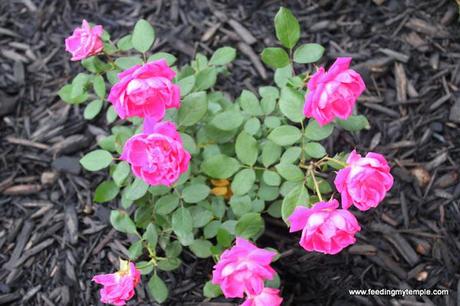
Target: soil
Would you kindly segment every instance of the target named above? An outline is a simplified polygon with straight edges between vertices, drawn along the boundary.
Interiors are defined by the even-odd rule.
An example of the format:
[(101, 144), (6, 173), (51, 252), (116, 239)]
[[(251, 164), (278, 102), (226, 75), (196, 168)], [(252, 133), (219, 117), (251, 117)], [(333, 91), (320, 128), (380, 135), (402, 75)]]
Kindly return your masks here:
[[(83, 18), (102, 25), (116, 38), (128, 32), (140, 17), (146, 18), (155, 26), (158, 38), (155, 49), (178, 55), (179, 63), (186, 63), (197, 52), (208, 54), (217, 47), (227, 45), (236, 47), (240, 53), (231, 68), (232, 75), (219, 80), (220, 87), (235, 96), (244, 88), (252, 89), (272, 82), (272, 71), (262, 65), (257, 58), (263, 47), (275, 45), (273, 18), (280, 5), (291, 8), (299, 19), (303, 28), (302, 41), (322, 43), (328, 51), (321, 63), (327, 65), (337, 56), (352, 56), (354, 66), (365, 78), (367, 90), (359, 100), (358, 111), (368, 117), (372, 129), (356, 134), (336, 130), (326, 146), (329, 152), (353, 149), (381, 152), (391, 161), (395, 184), (384, 203), (366, 214), (357, 214), (362, 227), (355, 245), (335, 256), (307, 253), (298, 246), (298, 235), (290, 235), (282, 221), (267, 218), (267, 231), (260, 241), (260, 245), (275, 247), (283, 253), (275, 266), (281, 277), (284, 305), (460, 305), (460, 279), (458, 255), (460, 251), (460, 190), (459, 173), (460, 151), (460, 26), (457, 3), (452, 0), (355, 0), (229, 1), (173, 0), (169, 1), (101, 0), (5, 0), (0, 2), (0, 299), (0, 305), (99, 305), (97, 287), (89, 280), (97, 273), (113, 271), (119, 256), (126, 257), (127, 237), (112, 230), (108, 221), (109, 206), (92, 204), (92, 191), (104, 177), (104, 173), (91, 174), (81, 169), (78, 160), (86, 152), (95, 147), (95, 138), (109, 130), (103, 115), (90, 122), (83, 120), (81, 108), (68, 106), (56, 97), (56, 91), (79, 71), (79, 65), (69, 61), (70, 56), (64, 50), (63, 40)], [(238, 301), (219, 299), (209, 301), (202, 296), (202, 287), (212, 271), (212, 261), (197, 258), (185, 251), (183, 267), (173, 273), (162, 273), (172, 293), (165, 305), (199, 305), (214, 306), (237, 305)], [(442, 296), (350, 296), (348, 289), (448, 289), (450, 294)], [(140, 286), (130, 305), (156, 305), (148, 296), (144, 286)]]

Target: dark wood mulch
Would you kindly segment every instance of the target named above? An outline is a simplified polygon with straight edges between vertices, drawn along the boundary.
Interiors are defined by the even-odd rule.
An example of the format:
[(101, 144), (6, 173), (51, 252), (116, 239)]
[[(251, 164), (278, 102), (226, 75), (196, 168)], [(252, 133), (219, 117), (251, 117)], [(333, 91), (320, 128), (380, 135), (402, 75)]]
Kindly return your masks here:
[[(251, 88), (270, 82), (272, 73), (259, 62), (258, 55), (265, 45), (274, 46), (272, 18), (281, 4), (294, 9), (302, 24), (304, 41), (322, 43), (327, 49), (326, 63), (338, 56), (353, 56), (355, 68), (365, 76), (368, 89), (360, 100), (359, 111), (367, 115), (372, 125), (371, 130), (355, 135), (337, 131), (328, 143), (328, 151), (356, 148), (362, 151), (374, 150), (384, 153), (392, 162), (395, 185), (385, 202), (377, 209), (358, 216), (362, 227), (357, 244), (337, 256), (327, 256), (305, 252), (297, 246), (298, 236), (289, 235), (281, 221), (268, 219), (269, 227), (260, 244), (279, 248), (284, 255), (275, 266), (281, 275), (286, 305), (460, 305), (459, 261), (460, 199), (459, 167), (460, 155), (460, 30), (455, 0), (372, 0), (225, 1), (177, 0), (166, 1), (52, 0), (0, 0), (0, 301), (0, 305), (98, 305), (97, 287), (89, 281), (95, 273), (112, 271), (118, 257), (127, 253), (126, 237), (109, 228), (107, 205), (93, 205), (90, 193), (103, 178), (103, 174), (89, 174), (81, 169), (78, 162), (83, 153), (95, 147), (95, 139), (107, 131), (103, 117), (91, 122), (83, 121), (81, 109), (63, 104), (56, 96), (56, 91), (79, 70), (78, 65), (70, 62), (62, 41), (83, 18), (105, 26), (116, 38), (126, 33), (141, 15), (155, 25), (159, 39), (154, 49), (177, 53), (181, 63), (187, 62), (196, 51), (208, 53), (217, 46), (232, 45), (238, 48), (239, 56), (232, 68), (233, 75), (220, 81), (221, 87), (236, 95), (241, 87)], [(185, 264), (180, 271), (163, 275), (172, 291), (169, 305), (233, 305), (221, 299), (214, 303), (206, 302), (202, 296), (202, 284), (209, 276), (213, 264), (184, 253)], [(398, 297), (384, 296), (349, 296), (347, 289), (413, 288), (450, 289), (449, 296)], [(144, 288), (140, 288), (132, 305), (152, 305)]]

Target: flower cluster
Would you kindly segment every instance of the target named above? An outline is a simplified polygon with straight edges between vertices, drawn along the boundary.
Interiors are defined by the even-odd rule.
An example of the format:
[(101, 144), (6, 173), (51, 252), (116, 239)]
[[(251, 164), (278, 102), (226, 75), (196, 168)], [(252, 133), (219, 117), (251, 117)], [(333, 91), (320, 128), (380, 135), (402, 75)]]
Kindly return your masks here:
[[(355, 151), (331, 157), (320, 142), (330, 136), (336, 126), (354, 132), (370, 127), (363, 115), (354, 115), (358, 98), (367, 89), (361, 75), (350, 68), (351, 58), (338, 58), (327, 71), (321, 66), (312, 76), (308, 72), (296, 75), (292, 65), (314, 63), (321, 58), (325, 48), (317, 44), (306, 44), (296, 47), (300, 37), (300, 25), (289, 10), (281, 8), (275, 18), (276, 35), (282, 47), (266, 48), (261, 55), (263, 62), (275, 69), (275, 86), (261, 86), (257, 94), (245, 89), (233, 103), (228, 95), (213, 88), (220, 73), (228, 71), (226, 65), (236, 58), (236, 49), (229, 47), (220, 48), (209, 58), (199, 52), (191, 63), (182, 67), (173, 66), (176, 57), (163, 51), (148, 55), (155, 40), (155, 31), (147, 20), (138, 20), (132, 32), (114, 43), (100, 25), (91, 26), (86, 20), (64, 41), (73, 61), (80, 61), (89, 73), (80, 73), (58, 93), (66, 103), (79, 104), (96, 96), (85, 108), (84, 118), (92, 120), (107, 106), (107, 123), (113, 123), (117, 117), (124, 120), (111, 128), (111, 135), (98, 139), (99, 149), (86, 154), (80, 161), (85, 170), (94, 171), (110, 168), (110, 179), (99, 184), (95, 192), (94, 201), (99, 203), (110, 202), (121, 194), (120, 209), (111, 210), (110, 221), (117, 231), (132, 235), (128, 250), (130, 262), (120, 260), (120, 270), (115, 273), (94, 276), (93, 281), (104, 286), (100, 291), (101, 302), (124, 306), (134, 295), (142, 275), (151, 274), (147, 289), (151, 297), (161, 304), (168, 299), (168, 288), (157, 271), (172, 271), (181, 265), (180, 255), (184, 247), (200, 258), (212, 258), (216, 260), (211, 280), (204, 286), (203, 294), (210, 299), (222, 294), (228, 298), (244, 298), (243, 306), (280, 306), (282, 300), (279, 288), (277, 272), (271, 267), (277, 252), (259, 248), (252, 242), (262, 235), (265, 228), (263, 213), (283, 219), (292, 232), (301, 232), (300, 245), (307, 251), (336, 254), (355, 242), (361, 227), (351, 208), (367, 211), (379, 205), (393, 185), (390, 167), (382, 155), (371, 151), (363, 157)], [(325, 171), (335, 171), (335, 179), (329, 183)], [(340, 195), (340, 199), (334, 197), (332, 184)], [(132, 48), (143, 55), (132, 55)], [(116, 56), (129, 51), (128, 56)]]
[(271, 268), (270, 264), (277, 253), (258, 248), (250, 242), (237, 236), (235, 246), (223, 252), (218, 263), (214, 267), (212, 282), (219, 285), (226, 298), (241, 298), (246, 294), (247, 300), (241, 305), (248, 306), (262, 306), (266, 305), (277, 306), (281, 304), (282, 299), (279, 295), (279, 289), (265, 288), (264, 281), (273, 279), (276, 272)]
[[(353, 205), (362, 211), (375, 207), (381, 202), (393, 184), (393, 178), (390, 172), (390, 168), (382, 155), (371, 152), (363, 158), (353, 150), (347, 160), (345, 167), (337, 172), (335, 185), (341, 196), (343, 209), (338, 209), (339, 205), (338, 200), (320, 201), (310, 208), (299, 205), (288, 219), (291, 223), (290, 232), (302, 231), (300, 244), (306, 251), (316, 251), (328, 254), (335, 254), (356, 241), (355, 234), (361, 229), (355, 216), (346, 209)], [(336, 118), (347, 119), (350, 115), (358, 97), (366, 89), (360, 74), (348, 68), (352, 58), (338, 58), (327, 73), (322, 66), (311, 78), (307, 86), (310, 91), (306, 96), (304, 112), (307, 117), (314, 117), (319, 124), (327, 124)]]

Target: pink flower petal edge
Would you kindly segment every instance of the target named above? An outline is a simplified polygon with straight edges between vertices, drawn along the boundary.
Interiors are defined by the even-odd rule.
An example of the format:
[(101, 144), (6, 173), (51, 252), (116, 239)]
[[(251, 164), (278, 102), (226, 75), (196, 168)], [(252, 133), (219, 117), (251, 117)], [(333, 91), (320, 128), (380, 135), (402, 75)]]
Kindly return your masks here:
[(355, 71), (349, 68), (352, 59), (348, 57), (337, 58), (337, 59), (326, 73), (323, 67), (318, 69), (316, 73), (312, 76), (307, 85), (308, 91), (305, 99), (304, 112), (305, 116), (309, 118), (313, 118), (322, 126), (328, 124), (336, 118), (344, 120), (348, 118), (352, 113), (355, 104), (357, 99), (362, 93), (366, 87), (364, 82), (360, 75)]
[(350, 154), (347, 160), (348, 166), (338, 171), (336, 178), (334, 183), (342, 198), (342, 207), (346, 209), (353, 205), (361, 211), (365, 211), (378, 206), (392, 186), (394, 181), (393, 177), (390, 173), (390, 168), (386, 160), (380, 153), (369, 152), (364, 158), (354, 150)]
[(71, 61), (78, 61), (100, 53), (103, 49), (104, 45), (102, 41), (101, 36), (103, 32), (103, 26), (97, 25), (91, 28), (89, 24), (86, 20), (82, 20), (82, 26), (74, 30), (73, 34), (65, 39), (66, 50), (72, 54)]
[(355, 216), (347, 210), (341, 209), (336, 209), (340, 206), (337, 200), (333, 199), (326, 202), (318, 202), (311, 208), (300, 206), (296, 207), (293, 213), (288, 219), (291, 225), (290, 232), (302, 231), (300, 244), (306, 251), (315, 251), (327, 254), (336, 254), (346, 247), (356, 242), (355, 235), (361, 229)]
[(141, 276), (140, 271), (135, 267), (134, 263), (120, 260), (120, 271), (110, 274), (105, 274), (95, 275), (92, 280), (96, 283), (104, 286), (100, 291), (100, 299), (102, 303), (106, 303), (114, 305), (123, 305), (135, 295), (135, 287), (139, 284)]
[(226, 298), (230, 298), (243, 297), (246, 292), (249, 295), (258, 295), (264, 290), (264, 281), (273, 278), (276, 273), (270, 265), (276, 253), (274, 252), (259, 248), (247, 240), (237, 237), (235, 246), (223, 252), (218, 263), (214, 267), (212, 283), (220, 286)]

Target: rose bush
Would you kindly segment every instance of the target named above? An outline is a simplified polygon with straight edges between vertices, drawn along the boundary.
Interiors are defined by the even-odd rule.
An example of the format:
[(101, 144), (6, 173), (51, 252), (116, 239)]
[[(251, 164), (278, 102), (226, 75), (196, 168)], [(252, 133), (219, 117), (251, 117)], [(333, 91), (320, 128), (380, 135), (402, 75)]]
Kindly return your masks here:
[[(211, 298), (221, 295), (246, 299), (242, 305), (280, 305), (282, 301), (278, 275), (271, 265), (279, 256), (274, 249), (261, 249), (254, 243), (265, 231), (264, 214), (283, 219), (292, 232), (301, 231), (300, 244), (305, 250), (335, 254), (354, 243), (360, 226), (350, 207), (365, 211), (380, 204), (393, 182), (389, 167), (382, 155), (370, 152), (363, 158), (354, 151), (350, 154), (327, 151), (321, 142), (339, 128), (355, 133), (370, 126), (363, 115), (354, 115), (357, 98), (366, 88), (358, 73), (350, 69), (351, 58), (340, 58), (326, 71), (321, 67), (314, 72), (309, 64), (319, 61), (324, 53), (324, 47), (313, 43), (299, 44), (301, 26), (289, 10), (282, 7), (275, 17), (275, 32), (281, 46), (265, 48), (261, 55), (263, 62), (274, 69), (275, 86), (261, 86), (256, 93), (243, 89), (236, 99), (215, 88), (218, 78), (228, 71), (228, 66), (237, 55), (233, 47), (220, 47), (209, 58), (199, 52), (188, 66), (173, 66), (177, 58), (165, 52), (150, 53), (156, 33), (146, 20), (139, 20), (131, 33), (114, 42), (100, 26), (91, 26), (84, 21), (82, 29), (77, 29), (66, 41), (67, 50), (72, 53), (72, 60), (80, 60), (87, 71), (79, 74), (58, 92), (62, 100), (73, 105), (86, 104), (83, 116), (91, 121), (103, 111), (111, 132), (97, 139), (100, 148), (90, 152), (81, 159), (82, 166), (91, 172), (108, 168), (110, 178), (96, 186), (94, 197), (96, 203), (111, 203), (110, 221), (115, 229), (130, 236), (129, 262), (122, 261), (120, 272), (93, 277), (95, 282), (104, 286), (100, 293), (102, 302), (121, 305), (133, 297), (135, 288), (141, 278), (148, 280), (146, 284), (151, 297), (161, 304), (168, 298), (168, 287), (162, 279), (163, 272), (177, 269), (181, 264), (180, 254), (185, 246), (199, 258), (211, 258), (216, 262), (212, 279), (204, 285), (204, 296)], [(343, 205), (340, 209), (326, 173), (338, 171), (334, 181)]]

